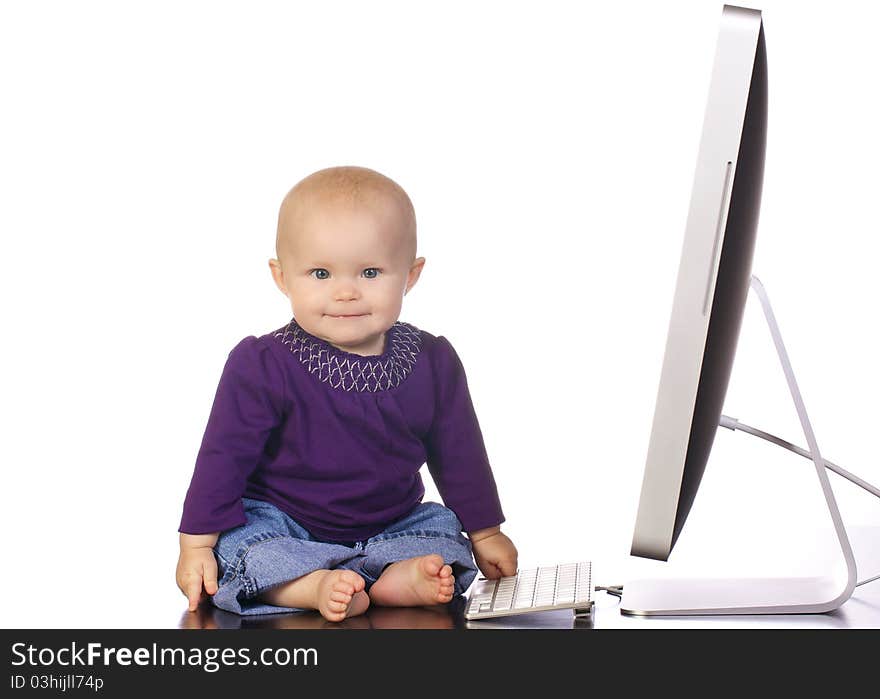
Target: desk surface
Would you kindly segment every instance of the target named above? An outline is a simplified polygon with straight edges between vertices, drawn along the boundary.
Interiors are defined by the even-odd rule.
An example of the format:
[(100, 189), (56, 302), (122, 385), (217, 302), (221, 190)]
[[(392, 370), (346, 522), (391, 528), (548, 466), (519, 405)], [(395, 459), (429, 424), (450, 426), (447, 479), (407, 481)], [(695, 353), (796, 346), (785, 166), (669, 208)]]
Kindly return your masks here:
[(594, 613), (589, 623), (576, 622), (571, 611), (565, 610), (532, 613), (501, 618), (468, 622), (464, 618), (465, 599), (461, 597), (443, 606), (407, 608), (372, 607), (365, 614), (336, 623), (328, 622), (315, 612), (264, 615), (256, 617), (242, 617), (203, 604), (196, 613), (182, 613), (179, 626), (183, 628), (245, 629), (252, 628), (297, 629), (523, 629), (682, 628), (880, 628), (880, 580), (856, 589), (854, 595), (839, 609), (826, 614), (678, 617), (641, 618), (621, 615), (618, 608), (619, 599), (603, 592), (596, 593)]
[[(182, 610), (178, 617), (178, 627), (229, 629), (264, 628), (311, 629), (333, 628), (338, 629), (521, 629), (686, 628), (880, 628), (880, 580), (857, 587), (851, 598), (837, 610), (824, 614), (782, 615), (735, 615), (672, 617), (635, 617), (622, 615), (619, 611), (619, 599), (604, 592), (594, 592), (595, 607), (589, 623), (576, 622), (572, 610), (547, 611), (469, 622), (464, 619), (465, 598), (460, 597), (443, 606), (410, 608), (372, 607), (363, 615), (335, 623), (326, 621), (316, 611), (243, 617), (217, 609), (208, 603), (202, 605), (197, 612), (190, 613), (185, 610), (185, 601), (181, 599)], [(853, 527), (850, 532), (859, 569), (859, 578), (864, 579), (880, 573), (880, 527)]]

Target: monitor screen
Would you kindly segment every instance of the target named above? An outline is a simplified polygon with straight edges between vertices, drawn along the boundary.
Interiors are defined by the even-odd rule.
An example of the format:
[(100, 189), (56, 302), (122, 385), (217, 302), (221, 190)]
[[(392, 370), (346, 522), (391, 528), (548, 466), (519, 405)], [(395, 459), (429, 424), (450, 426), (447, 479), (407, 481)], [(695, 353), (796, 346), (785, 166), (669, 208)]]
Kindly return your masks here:
[(732, 366), (750, 280), (762, 190), (767, 120), (767, 77), (765, 43), (760, 11), (724, 6), (674, 299), (631, 552), (635, 556), (666, 560), (679, 537), (699, 487), (719, 423)]

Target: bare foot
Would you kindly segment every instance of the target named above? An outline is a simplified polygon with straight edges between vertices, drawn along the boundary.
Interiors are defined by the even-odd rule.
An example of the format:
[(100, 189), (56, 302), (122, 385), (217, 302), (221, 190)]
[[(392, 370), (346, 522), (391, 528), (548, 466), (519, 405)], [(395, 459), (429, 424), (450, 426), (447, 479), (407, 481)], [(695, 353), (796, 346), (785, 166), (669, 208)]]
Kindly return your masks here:
[(347, 617), (363, 614), (370, 604), (370, 599), (364, 590), (365, 582), (358, 574), (348, 570), (330, 570), (317, 584), (317, 602), (316, 607), (323, 617), (329, 621), (340, 621)]
[(450, 601), (454, 593), (454, 578), (451, 567), (444, 564), (442, 557), (436, 553), (396, 562), (387, 567), (370, 589), (370, 600), (376, 604), (388, 606), (416, 606), (442, 604)]
[(266, 590), (259, 597), (271, 604), (278, 606), (318, 610), (324, 618), (330, 621), (341, 621), (347, 617), (363, 614), (370, 604), (370, 599), (365, 591), (365, 581), (361, 576), (350, 570), (338, 569), (334, 570), (317, 570), (280, 586)]

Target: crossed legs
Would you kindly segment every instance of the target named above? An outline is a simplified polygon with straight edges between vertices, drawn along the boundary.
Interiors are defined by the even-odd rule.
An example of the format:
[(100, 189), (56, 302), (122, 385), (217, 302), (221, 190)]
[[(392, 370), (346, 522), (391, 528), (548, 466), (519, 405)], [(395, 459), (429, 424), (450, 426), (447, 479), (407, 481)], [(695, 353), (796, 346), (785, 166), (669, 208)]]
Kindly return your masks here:
[(356, 572), (344, 569), (316, 570), (291, 581), (266, 590), (260, 595), (261, 599), (273, 605), (318, 610), (328, 621), (340, 621), (347, 617), (364, 613), (371, 603), (383, 606), (416, 606), (442, 604), (450, 601), (453, 597), (455, 580), (450, 566), (445, 564), (442, 557), (437, 554), (428, 554), (391, 563), (382, 572), (367, 594), (364, 579)]

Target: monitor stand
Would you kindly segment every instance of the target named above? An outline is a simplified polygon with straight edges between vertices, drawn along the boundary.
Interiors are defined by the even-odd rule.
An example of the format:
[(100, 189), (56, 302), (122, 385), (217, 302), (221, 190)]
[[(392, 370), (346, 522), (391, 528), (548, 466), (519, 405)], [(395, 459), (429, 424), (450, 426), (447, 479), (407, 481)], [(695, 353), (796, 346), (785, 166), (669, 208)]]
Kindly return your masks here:
[(750, 287), (760, 300), (791, 393), (837, 536), (846, 569), (837, 571), (835, 576), (815, 577), (724, 579), (659, 579), (630, 581), (624, 585), (620, 609), (622, 614), (642, 616), (664, 616), (821, 613), (836, 609), (849, 599), (856, 585), (856, 566), (853, 554), (810, 422), (768, 298), (761, 282), (753, 275)]

